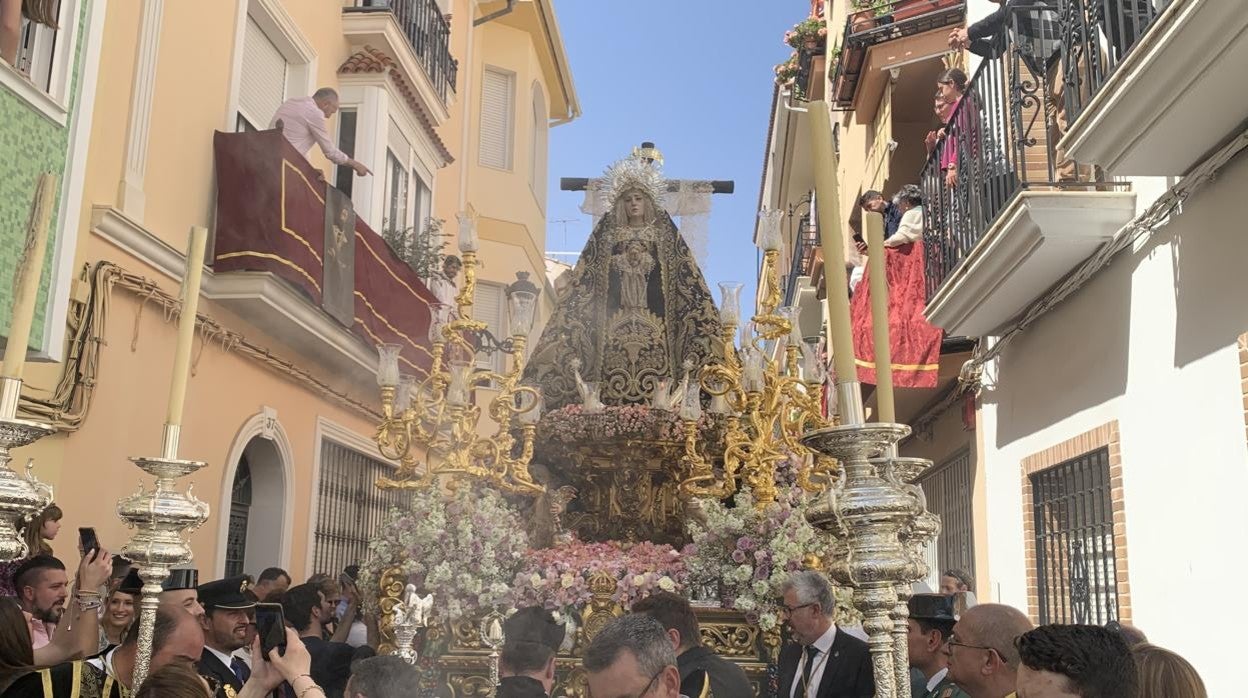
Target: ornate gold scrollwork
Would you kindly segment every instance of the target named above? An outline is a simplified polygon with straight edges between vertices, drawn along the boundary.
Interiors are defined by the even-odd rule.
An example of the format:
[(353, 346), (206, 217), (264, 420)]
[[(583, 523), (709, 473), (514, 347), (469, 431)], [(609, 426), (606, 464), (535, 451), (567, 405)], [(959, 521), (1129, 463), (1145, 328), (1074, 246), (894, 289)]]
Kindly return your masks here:
[(399, 567), (394, 567), (386, 570), (379, 581), (378, 606), (379, 611), (377, 620), (379, 636), (378, 653), (383, 654), (397, 654), (392, 614), (395, 606), (399, 603), (408, 578)]

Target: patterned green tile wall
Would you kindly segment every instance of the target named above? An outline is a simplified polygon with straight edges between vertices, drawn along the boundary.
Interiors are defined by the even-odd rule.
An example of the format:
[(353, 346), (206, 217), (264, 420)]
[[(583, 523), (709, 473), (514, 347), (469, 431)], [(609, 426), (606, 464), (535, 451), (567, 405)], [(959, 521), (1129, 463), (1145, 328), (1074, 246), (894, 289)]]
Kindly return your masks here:
[[(80, 29), (72, 61), (73, 69), (68, 93), (70, 118), (67, 126), (61, 126), (49, 120), (6, 87), (0, 85), (0, 330), (7, 337), (11, 319), (14, 276), (38, 176), (44, 172), (56, 173), (63, 187), (69, 135), (78, 116), (76, 112), (83, 43), (87, 32), (86, 21), (90, 0), (81, 0), (78, 4)], [(40, 344), (46, 320), (48, 294), (59, 220), (54, 210), (30, 345), (37, 348)]]

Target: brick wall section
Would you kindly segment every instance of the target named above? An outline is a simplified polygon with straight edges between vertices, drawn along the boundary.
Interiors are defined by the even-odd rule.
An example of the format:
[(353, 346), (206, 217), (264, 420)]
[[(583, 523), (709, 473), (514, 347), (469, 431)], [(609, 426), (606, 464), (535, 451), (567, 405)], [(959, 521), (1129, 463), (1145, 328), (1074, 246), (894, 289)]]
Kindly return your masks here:
[[(1023, 459), (1021, 463), (1024, 541), (1027, 578), (1027, 612), (1033, 622), (1039, 622), (1038, 581), (1033, 497), (1030, 475), (1099, 448), (1107, 447), (1108, 454), (1115, 551), (1116, 583), (1120, 622), (1130, 623), (1132, 618), (1123, 491), (1123, 466), (1121, 456), (1118, 424), (1115, 420)], [(1245, 417), (1248, 421), (1248, 335), (1244, 335), (1240, 343), (1241, 375), (1245, 389)]]

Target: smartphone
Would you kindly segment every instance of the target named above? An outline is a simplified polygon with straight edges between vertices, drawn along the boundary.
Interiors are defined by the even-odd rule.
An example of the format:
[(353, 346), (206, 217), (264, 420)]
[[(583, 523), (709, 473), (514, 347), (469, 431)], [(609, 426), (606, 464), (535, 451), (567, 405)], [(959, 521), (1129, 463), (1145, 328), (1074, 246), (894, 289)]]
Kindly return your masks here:
[(260, 639), (262, 653), (267, 660), (271, 651), (275, 649), (279, 650), (279, 655), (284, 654), (286, 647), (286, 635), (283, 610), (281, 604), (273, 603), (257, 603), (254, 610), (257, 633)]
[(98, 540), (94, 527), (79, 527), (80, 546), (84, 556), (93, 559), (100, 546)]

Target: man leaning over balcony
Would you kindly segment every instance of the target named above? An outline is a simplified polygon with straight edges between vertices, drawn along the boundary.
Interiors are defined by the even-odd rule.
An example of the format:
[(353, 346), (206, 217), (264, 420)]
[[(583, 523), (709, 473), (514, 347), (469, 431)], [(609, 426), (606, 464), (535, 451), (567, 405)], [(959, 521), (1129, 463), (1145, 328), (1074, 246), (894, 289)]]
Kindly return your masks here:
[(1019, 45), (1023, 61), (1033, 75), (1044, 78), (1047, 140), (1052, 151), (1054, 171), (1057, 181), (1074, 181), (1080, 178), (1076, 165), (1057, 145), (1068, 128), (1065, 92), (1066, 83), (1061, 53), (1062, 34), (1058, 0), (991, 0), (1000, 6), (998, 10), (967, 28), (959, 28), (952, 31), (948, 39), (951, 48), (964, 49), (989, 59), (1001, 57), (1008, 51), (1010, 42)]
[(315, 142), (327, 158), (336, 164), (350, 167), (360, 176), (370, 175), (371, 171), (363, 164), (353, 159), (335, 147), (327, 132), (325, 120), (339, 110), (339, 96), (333, 88), (321, 87), (310, 97), (298, 97), (289, 99), (280, 106), (272, 119), (271, 128), (279, 128), (290, 143), (305, 157)]

